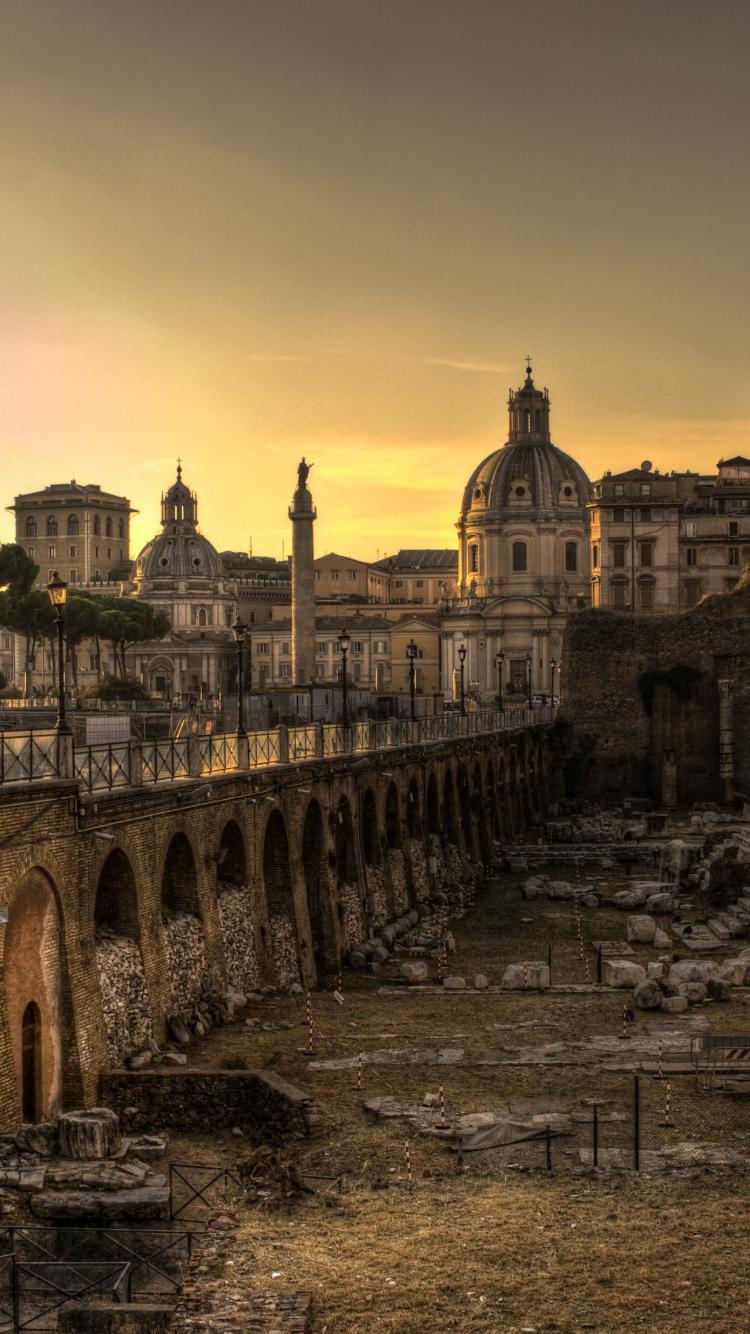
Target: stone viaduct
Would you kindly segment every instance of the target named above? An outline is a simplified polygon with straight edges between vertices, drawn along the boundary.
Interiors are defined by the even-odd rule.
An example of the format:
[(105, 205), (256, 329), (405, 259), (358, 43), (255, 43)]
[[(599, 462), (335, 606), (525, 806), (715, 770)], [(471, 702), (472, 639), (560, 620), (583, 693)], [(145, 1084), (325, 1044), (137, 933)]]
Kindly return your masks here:
[(249, 770), (87, 792), (79, 778), (49, 777), (0, 787), (0, 911), (3, 965), (0, 992), (0, 1120), (4, 1129), (51, 1116), (64, 1107), (94, 1104), (100, 1075), (151, 1039), (164, 1040), (168, 1017), (189, 1013), (203, 992), (319, 984), (369, 932), (460, 875), (467, 862), (489, 863), (492, 842), (512, 840), (545, 815), (550, 773), (548, 726), (530, 723), (359, 754), (347, 753)]

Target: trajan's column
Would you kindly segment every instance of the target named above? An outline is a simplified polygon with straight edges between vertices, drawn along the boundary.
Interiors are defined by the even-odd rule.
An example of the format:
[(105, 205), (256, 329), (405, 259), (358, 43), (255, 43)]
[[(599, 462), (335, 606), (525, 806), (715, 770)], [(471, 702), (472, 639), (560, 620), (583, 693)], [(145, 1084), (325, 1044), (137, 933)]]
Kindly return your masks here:
[(292, 645), (293, 677), (295, 685), (307, 685), (315, 678), (315, 609), (313, 523), (316, 517), (311, 494), (307, 486), (307, 480), (312, 464), (307, 464), (303, 457), (298, 468), (298, 483), (289, 512), (293, 527), (292, 564)]

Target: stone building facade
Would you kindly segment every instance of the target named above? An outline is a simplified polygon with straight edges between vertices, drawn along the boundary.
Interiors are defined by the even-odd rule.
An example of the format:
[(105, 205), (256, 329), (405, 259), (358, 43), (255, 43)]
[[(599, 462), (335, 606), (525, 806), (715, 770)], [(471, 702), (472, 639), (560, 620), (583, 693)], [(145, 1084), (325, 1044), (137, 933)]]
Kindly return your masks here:
[(737, 456), (718, 462), (716, 474), (677, 473), (662, 474), (648, 463), (620, 474), (607, 474), (595, 483), (589, 507), (591, 514), (592, 606), (658, 614), (693, 608), (705, 595), (729, 590), (735, 585), (742, 565), (750, 554), (750, 460)]
[(130, 567), (130, 516), (136, 512), (127, 498), (104, 492), (99, 485), (74, 482), (52, 484), (38, 491), (16, 496), (13, 505), (7, 508), (15, 515), (15, 541), (39, 567), (38, 584), (45, 587), (56, 570), (71, 585), (87, 585), (113, 584), (128, 578)]
[[(580, 465), (551, 442), (549, 393), (535, 388), (530, 365), (523, 385), (508, 396), (509, 429), (507, 443), (479, 463), (466, 484), (458, 525), (458, 581), (442, 603), (442, 679), (444, 689), (455, 689), (459, 666), (458, 649), (466, 645), (465, 684), (481, 700), (497, 694), (499, 681), (495, 654), (503, 652), (502, 681), (504, 693), (551, 692), (554, 662), (560, 661), (564, 632), (570, 616), (590, 603), (589, 480)], [(527, 676), (527, 656), (531, 658), (530, 683)]]

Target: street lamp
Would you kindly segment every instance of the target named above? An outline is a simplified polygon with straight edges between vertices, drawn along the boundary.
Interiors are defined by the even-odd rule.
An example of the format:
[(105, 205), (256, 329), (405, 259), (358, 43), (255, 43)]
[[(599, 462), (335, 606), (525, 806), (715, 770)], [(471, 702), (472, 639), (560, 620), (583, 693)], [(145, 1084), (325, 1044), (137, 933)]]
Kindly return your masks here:
[(66, 603), (68, 584), (61, 579), (57, 571), (54, 571), (51, 579), (47, 586), (48, 595), (55, 610), (55, 620), (57, 629), (58, 649), (58, 701), (57, 730), (59, 734), (71, 734), (71, 729), (66, 718), (65, 684), (64, 677), (64, 642), (63, 629), (64, 619), (63, 610)]
[(495, 662), (498, 674), (498, 688), (499, 710), (502, 714), (504, 710), (503, 697), (503, 667), (505, 656), (504, 651), (498, 651), (495, 656)]
[(411, 716), (412, 722), (415, 718), (415, 660), (418, 654), (418, 647), (413, 638), (406, 646), (406, 654), (409, 665), (410, 700)]
[(554, 708), (555, 701), (555, 674), (557, 674), (557, 695), (559, 700), (560, 690), (560, 682), (562, 666), (562, 661), (552, 661), (552, 682), (551, 703)]
[(528, 707), (532, 709), (532, 657), (530, 653), (528, 653), (525, 658), (527, 678), (527, 685)]
[(231, 627), (236, 644), (238, 698), (236, 732), (238, 738), (246, 736), (244, 721), (244, 636), (247, 627), (240, 618), (238, 613)]
[(338, 643), (342, 658), (342, 719), (344, 727), (348, 726), (349, 721), (348, 714), (348, 695), (347, 672), (347, 655), (350, 644), (350, 637), (347, 631), (344, 629), (338, 637)]
[(460, 666), (460, 710), (461, 716), (465, 716), (465, 662), (467, 651), (466, 646), (463, 644), (458, 647), (458, 655)]

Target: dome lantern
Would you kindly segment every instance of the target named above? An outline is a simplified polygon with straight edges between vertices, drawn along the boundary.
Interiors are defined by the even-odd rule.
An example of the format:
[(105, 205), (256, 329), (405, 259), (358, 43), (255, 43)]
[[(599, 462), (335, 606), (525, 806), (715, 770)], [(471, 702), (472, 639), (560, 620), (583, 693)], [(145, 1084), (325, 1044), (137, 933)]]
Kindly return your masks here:
[(550, 406), (549, 394), (546, 386), (543, 391), (536, 388), (532, 376), (531, 358), (527, 357), (526, 377), (523, 385), (516, 390), (509, 390), (508, 406), (509, 418), (508, 442), (521, 442), (525, 441), (542, 442), (550, 442), (549, 410)]
[(181, 460), (178, 458), (176, 480), (166, 493), (161, 496), (161, 521), (163, 527), (171, 526), (174, 532), (194, 531), (197, 526), (197, 496), (189, 490), (182, 480)]

